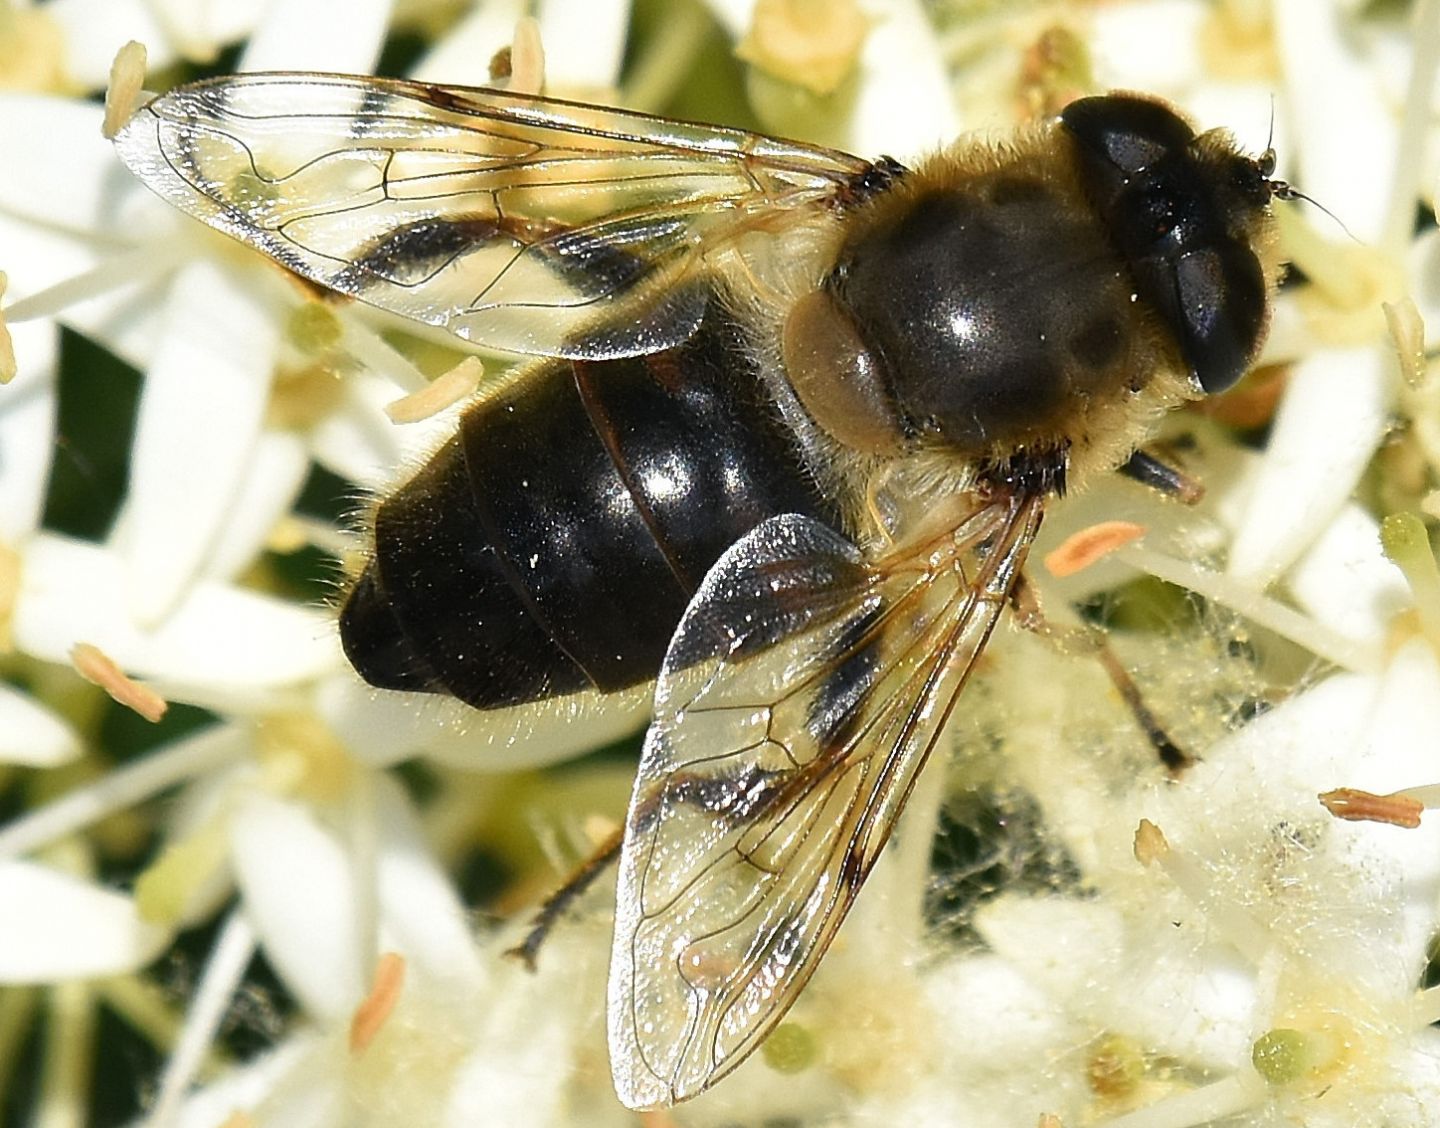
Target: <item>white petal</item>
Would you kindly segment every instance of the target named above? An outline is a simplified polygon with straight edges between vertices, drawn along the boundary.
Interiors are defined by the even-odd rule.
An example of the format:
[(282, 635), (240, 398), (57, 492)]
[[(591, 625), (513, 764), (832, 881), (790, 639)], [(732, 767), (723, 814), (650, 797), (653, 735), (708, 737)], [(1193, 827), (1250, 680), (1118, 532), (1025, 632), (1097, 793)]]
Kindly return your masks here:
[(384, 415), (383, 407), (401, 394), (392, 383), (367, 371), (363, 371), (346, 380), (341, 404), (314, 425), (311, 431), (312, 453), (321, 465), (351, 482), (366, 488), (379, 489), (401, 480), (408, 471), (402, 464), (406, 443), (416, 441), (403, 434), (411, 428), (397, 426)]
[(603, 89), (617, 85), (627, 35), (630, 5), (629, 0), (542, 0), (538, 15), (545, 56), (546, 84), (553, 88), (573, 87)]
[[(1362, 756), (1343, 784), (1383, 794), (1404, 787), (1435, 782), (1434, 734), (1440, 731), (1440, 669), (1435, 652), (1424, 640), (1414, 639), (1396, 654), (1384, 676), (1371, 724), (1362, 743)], [(1417, 829), (1397, 832), (1383, 827), (1352, 825), (1344, 828), (1355, 854), (1356, 871), (1369, 875), (1390, 872), (1399, 887), (1374, 908), (1395, 908), (1403, 913), (1404, 929), (1392, 927), (1382, 932), (1364, 925), (1355, 913), (1356, 931), (1371, 936), (1372, 961), (1387, 949), (1399, 960), (1400, 989), (1406, 989), (1423, 965), (1426, 946), (1435, 933), (1440, 906), (1430, 892), (1440, 883), (1440, 823), (1431, 812)]]
[(732, 39), (739, 39), (744, 36), (751, 23), (756, 0), (703, 0), (704, 5), (726, 31)]
[(848, 132), (848, 143), (854, 152), (866, 155), (892, 153), (903, 160), (951, 143), (961, 128), (951, 95), (949, 80), (936, 34), (917, 0), (871, 0), (864, 5), (865, 14), (873, 20), (861, 54), (859, 88)]
[(1289, 574), (1288, 586), (1302, 608), (1331, 629), (1365, 644), (1378, 645), (1384, 641), (1395, 615), (1411, 605), (1412, 597), (1402, 573), (1381, 551), (1378, 524), (1362, 507), (1347, 503)]
[(1237, 530), (1229, 562), (1230, 573), (1263, 586), (1281, 574), (1330, 523), (1355, 486), (1384, 434), (1388, 401), (1388, 362), (1375, 347), (1320, 350), (1296, 365), (1278, 411), (1267, 450), (1243, 519)]
[[(344, 1122), (343, 1094), (339, 1090), (340, 1076), (334, 1060), (337, 1050), (311, 1031), (305, 1030), (291, 1035), (271, 1050), (226, 1071), (214, 1081), (191, 1093), (182, 1104), (173, 1123), (174, 1128), (216, 1128), (235, 1116), (237, 1109), (264, 1110), (264, 1124), (286, 1128), (323, 1128)], [(281, 1116), (300, 1107), (312, 1108), (317, 1102), (324, 1112), (309, 1117)]]
[(227, 513), (206, 568), (207, 575), (220, 580), (232, 579), (248, 568), (264, 547), (267, 539), (281, 517), (288, 512), (302, 489), (309, 467), (309, 461), (302, 438), (292, 432), (267, 430), (258, 436), (239, 494)]
[(1297, 149), (1290, 137), (1288, 121), (1273, 114), (1275, 88), (1270, 82), (1251, 82), (1209, 82), (1198, 85), (1183, 96), (1183, 107), (1202, 131), (1214, 127), (1225, 127), (1233, 133), (1243, 151), (1261, 153), (1269, 139), (1277, 155), (1277, 176), (1289, 176), (1289, 162)]
[(148, 0), (51, 0), (44, 9), (65, 33), (65, 69), (70, 76), (82, 85), (95, 90), (106, 86), (117, 51), (129, 40), (138, 40), (147, 46), (147, 65), (153, 70), (165, 68), (175, 61), (176, 56), (164, 26), (153, 10), (154, 4)]
[(288, 0), (271, 4), (262, 23), (256, 28), (237, 66), (238, 71), (287, 70), (310, 70), (366, 74), (373, 70), (383, 43), (391, 6), (389, 0)]
[(56, 396), (55, 375), (58, 336), (53, 325), (42, 322), (10, 326), (18, 369), (14, 380), (0, 392), (0, 542), (16, 546), (36, 528), (41, 517), (55, 443)]
[(511, 43), (516, 21), (527, 12), (527, 5), (521, 0), (492, 0), (492, 2), (473, 7), (465, 16), (428, 50), (411, 72), (411, 77), (423, 82), (481, 85), (490, 82), (488, 63), (495, 52)]
[(415, 963), (417, 971), (434, 980), (450, 985), (451, 990), (475, 991), (484, 985), (486, 974), (468, 922), (468, 915), (452, 881), (430, 850), (408, 798), (392, 779), (379, 779), (377, 816), (380, 832), (378, 871), (378, 888), (384, 936), (382, 948), (397, 950)]
[(1368, 789), (1384, 791), (1434, 782), (1436, 774), (1432, 738), (1440, 729), (1440, 670), (1434, 650), (1422, 639), (1413, 639), (1396, 653), (1383, 679), (1372, 725), (1365, 738), (1366, 770), (1370, 772), (1358, 785)]
[(13, 214), (79, 232), (105, 230), (124, 196), (137, 187), (100, 132), (103, 111), (100, 105), (73, 99), (0, 92), (0, 151), (12, 154), (6, 162), (6, 175), (0, 179), (0, 207)]
[[(925, 990), (935, 1014), (949, 1027), (954, 1052), (969, 1063), (1001, 1069), (1009, 1069), (1017, 1061), (1026, 1060), (1037, 1048), (1073, 1036), (1073, 1025), (1053, 1006), (1053, 1000), (1009, 964), (993, 955), (956, 957), (926, 972), (924, 979)], [(977, 1027), (984, 1024), (988, 1035), (983, 1039), (967, 1039), (964, 1033)], [(993, 1022), (994, 1017), (1004, 1015), (1004, 1022)]]
[(1440, 229), (1431, 228), (1412, 243), (1408, 256), (1408, 283), (1411, 295), (1424, 322), (1427, 345), (1433, 350), (1440, 341)]
[[(0, 244), (3, 248), (3, 266), (9, 281), (5, 296), (6, 307), (19, 299), (90, 270), (98, 264), (104, 252), (85, 237), (66, 232), (7, 214), (0, 214)], [(12, 331), (26, 322), (11, 322)]]
[(178, 684), (252, 689), (291, 685), (337, 667), (340, 660), (332, 626), (325, 612), (208, 581), (198, 583), (169, 619), (152, 633), (139, 629), (125, 611), (123, 567), (116, 554), (100, 547), (44, 533), (29, 543), (14, 619), (15, 638), (20, 649), (51, 662), (68, 663), (70, 647), (83, 640), (97, 645), (133, 676), (165, 678)]
[(133, 613), (143, 622), (154, 624), (175, 606), (214, 546), (218, 531), (237, 499), (255, 447), (268, 394), (277, 338), (276, 318), (241, 276), (205, 260), (192, 261), (176, 274), (169, 293), (163, 339), (147, 374), (140, 404), (127, 505), (126, 543)]
[(273, 0), (227, 0), (223, 3), (197, 3), (193, 0), (147, 0), (147, 4), (161, 17), (171, 38), (188, 57), (202, 62), (209, 61), (219, 48), (245, 37), (275, 4)]
[(571, 1015), (580, 996), (571, 988), (567, 996), (559, 986), (565, 981), (556, 974), (543, 994), (519, 977), (527, 974), (508, 967), (492, 1004), (477, 1016), (479, 1031), (475, 1044), (480, 1048), (458, 1067), (443, 1123), (448, 1128), (463, 1128), (476, 1124), (557, 1126), (575, 1122), (566, 1115), (565, 1090), (554, 1082), (556, 1074), (568, 1075), (575, 1050), (575, 1024)]
[(0, 977), (0, 982), (10, 984), (54, 982), (129, 972), (145, 966), (166, 946), (170, 933), (141, 919), (131, 898), (38, 864), (15, 861), (0, 863)]
[(363, 683), (353, 671), (345, 669), (324, 680), (316, 689), (315, 709), (352, 756), (374, 767), (388, 766), (411, 758), (425, 751), (438, 732), (464, 722), (463, 705), (443, 703), (434, 696), (377, 690)]
[(651, 686), (644, 685), (606, 696), (583, 693), (522, 706), (479, 712), (448, 702), (435, 706), (431, 718), (439, 722), (450, 716), (451, 724), (436, 724), (433, 736), (425, 744), (429, 756), (464, 770), (487, 772), (523, 770), (561, 762), (638, 732), (648, 720), (652, 703)]
[(348, 856), (332, 833), (320, 825), (309, 809), (255, 792), (238, 802), (229, 824), (236, 873), (245, 909), (276, 972), (312, 1015), (342, 1021), (365, 994), (354, 881)]
[(133, 367), (143, 371), (152, 361), (163, 334), (163, 314), (170, 279), (165, 274), (149, 284), (110, 293), (79, 303), (65, 310), (59, 319), (61, 323), (84, 334)]
[(81, 749), (80, 740), (69, 724), (33, 699), (5, 683), (0, 683), (0, 762), (39, 767), (52, 767), (69, 762), (79, 756)]
[(1248, 1046), (1250, 1013), (1255, 995), (1249, 977), (1234, 970), (1228, 960), (1213, 959), (1206, 964), (1193, 949), (1193, 921), (1180, 941), (1148, 921), (1141, 924), (1142, 931), (1129, 928), (1112, 904), (1047, 897), (1004, 895), (980, 909), (975, 924), (987, 944), (1080, 1019), (1098, 1030), (1119, 1030), (1136, 1036), (1149, 1048), (1176, 1054), (1193, 1063), (1227, 1066)]
[(1394, 118), (1358, 49), (1359, 38), (1338, 5), (1305, 0), (1275, 0), (1273, 11), (1285, 82), (1286, 111), (1294, 124), (1298, 154), (1297, 185), (1321, 199), (1363, 243), (1373, 243), (1383, 231), (1399, 137)]
[(1151, 91), (1175, 98), (1202, 77), (1202, 65), (1198, 50), (1200, 25), (1211, 16), (1211, 9), (1195, 0), (1148, 0), (1100, 5), (1090, 14), (1092, 30), (1087, 40), (1100, 90), (1114, 88)]
[[(1203, 833), (1240, 839), (1253, 835), (1257, 823), (1278, 821), (1302, 809), (1315, 821), (1330, 819), (1314, 800), (1317, 792), (1342, 785), (1364, 747), (1366, 730), (1371, 722), (1379, 686), (1374, 677), (1346, 674), (1330, 676), (1312, 687), (1285, 700), (1209, 748), (1203, 761), (1187, 772), (1185, 795), (1164, 786), (1149, 798), (1154, 819), (1164, 830), (1192, 836)], [(1203, 805), (1185, 797), (1191, 792), (1204, 794)], [(1132, 825), (1116, 829), (1127, 837), (1133, 833)]]

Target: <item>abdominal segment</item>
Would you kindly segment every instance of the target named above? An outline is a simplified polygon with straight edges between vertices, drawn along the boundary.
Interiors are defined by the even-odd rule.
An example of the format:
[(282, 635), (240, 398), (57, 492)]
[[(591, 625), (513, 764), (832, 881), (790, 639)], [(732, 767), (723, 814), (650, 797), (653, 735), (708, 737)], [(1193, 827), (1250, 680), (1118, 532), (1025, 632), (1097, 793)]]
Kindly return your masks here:
[(551, 360), (467, 409), (457, 432), (408, 483), (380, 504), (375, 515), (375, 552), (340, 611), (340, 634), (349, 660), (368, 682), (381, 687), (451, 694), (480, 709), (511, 705), (591, 688), (610, 692), (654, 677), (689, 598), (720, 553), (768, 516), (798, 512), (838, 526), (838, 511), (822, 497), (743, 342), (743, 329), (717, 299), (710, 300), (701, 328), (682, 346), (643, 357), (599, 361)]

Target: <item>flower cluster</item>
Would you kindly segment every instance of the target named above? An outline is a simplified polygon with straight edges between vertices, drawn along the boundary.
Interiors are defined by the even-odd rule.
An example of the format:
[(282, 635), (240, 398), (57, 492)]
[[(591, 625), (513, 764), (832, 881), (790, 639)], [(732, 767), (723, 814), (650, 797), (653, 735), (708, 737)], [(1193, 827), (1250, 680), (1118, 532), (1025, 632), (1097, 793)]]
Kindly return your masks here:
[[(1428, 1124), (1440, 1121), (1440, 1009), (1429, 967), (1440, 928), (1440, 829), (1418, 812), (1440, 801), (1440, 587), (1430, 537), (1440, 513), (1440, 231), (1433, 222), (1440, 179), (1440, 0), (1381, 6), (1336, 0), (1031, 0), (717, 0), (681, 5), (543, 0), (533, 21), (519, 0), (299, 0), (212, 5), (189, 0), (0, 1), (0, 140), (12, 156), (0, 189), (0, 853), (0, 1116), (54, 1124), (634, 1124), (611, 1094), (601, 1018), (609, 934), (603, 902), (551, 936), (535, 976), (508, 958), (529, 907), (621, 817), (633, 760), (579, 755), (635, 734), (647, 703), (486, 715), (363, 686), (343, 660), (323, 596), (356, 554), (355, 500), (398, 481), (455, 426), (456, 398), (494, 367), (358, 307), (323, 303), (270, 263), (172, 211), (128, 176), (103, 135), (112, 61), (129, 40), (145, 44), (151, 87), (223, 70), (387, 71), (455, 85), (492, 82), (685, 116), (732, 119), (869, 155), (915, 156), (970, 128), (1007, 129), (1098, 89), (1146, 89), (1280, 157), (1280, 175), (1325, 205), (1282, 207), (1282, 248), (1291, 263), (1259, 369), (1232, 392), (1165, 424), (1206, 498), (1188, 509), (1117, 477), (1054, 508), (1031, 560), (1047, 613), (1103, 621), (1152, 711), (1195, 762), (1168, 773), (1095, 661), (1003, 627), (954, 721), (950, 766), (934, 765), (820, 972), (785, 1023), (738, 1076), (669, 1115), (675, 1123), (1061, 1125)], [(1119, 518), (1142, 532), (1088, 567), (1047, 572), (1037, 564), (1076, 531)]]

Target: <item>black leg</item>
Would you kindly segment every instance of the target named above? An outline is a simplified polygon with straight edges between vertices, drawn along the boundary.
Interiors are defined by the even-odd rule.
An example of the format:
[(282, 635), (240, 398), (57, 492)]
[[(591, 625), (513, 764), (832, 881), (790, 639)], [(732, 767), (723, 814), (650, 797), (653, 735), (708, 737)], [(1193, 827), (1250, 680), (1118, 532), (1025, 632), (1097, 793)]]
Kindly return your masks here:
[(1200, 482), (1143, 450), (1136, 450), (1127, 462), (1119, 468), (1121, 473), (1155, 490), (1189, 505), (1197, 504), (1204, 495), (1204, 487)]
[(506, 954), (518, 958), (532, 971), (536, 969), (539, 950), (553, 927), (577, 900), (612, 863), (618, 859), (623, 839), (623, 827), (604, 841), (543, 904), (531, 923), (530, 930), (520, 945), (508, 950)]
[(1093, 655), (1099, 662), (1171, 777), (1179, 777), (1195, 760), (1174, 742), (1146, 704), (1138, 687), (1111, 648), (1103, 631), (1093, 627), (1068, 628), (1055, 625), (1045, 618), (1034, 587), (1022, 572), (1012, 590), (1011, 601), (1017, 622), (1023, 627), (1051, 641), (1064, 650), (1081, 650)]

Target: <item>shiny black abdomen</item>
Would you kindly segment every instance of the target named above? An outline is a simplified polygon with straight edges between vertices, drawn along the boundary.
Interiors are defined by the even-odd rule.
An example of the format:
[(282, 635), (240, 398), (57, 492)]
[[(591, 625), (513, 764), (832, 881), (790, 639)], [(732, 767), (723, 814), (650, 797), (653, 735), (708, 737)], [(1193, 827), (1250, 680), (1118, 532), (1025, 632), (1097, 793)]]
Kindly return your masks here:
[(839, 515), (822, 497), (741, 338), (740, 328), (718, 300), (712, 300), (700, 330), (682, 346), (650, 356), (606, 361), (551, 361), (467, 410), (454, 436), (412, 480), (378, 506), (375, 522), (375, 554), (341, 610), (340, 629), (347, 656), (363, 677), (379, 687), (449, 693), (480, 709), (515, 704), (592, 687), (608, 692), (655, 677), (682, 610), (710, 566), (728, 546), (770, 515), (795, 511), (835, 524)]

